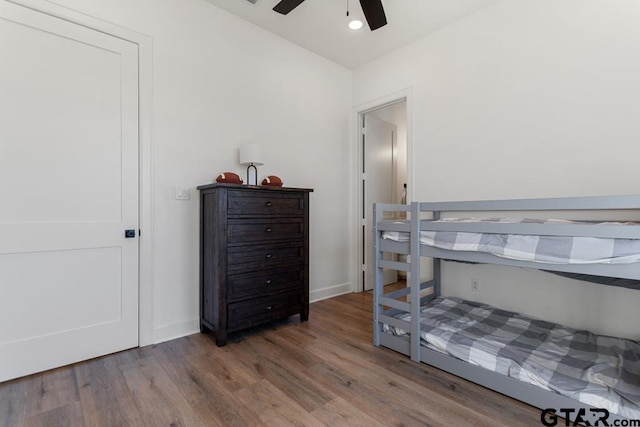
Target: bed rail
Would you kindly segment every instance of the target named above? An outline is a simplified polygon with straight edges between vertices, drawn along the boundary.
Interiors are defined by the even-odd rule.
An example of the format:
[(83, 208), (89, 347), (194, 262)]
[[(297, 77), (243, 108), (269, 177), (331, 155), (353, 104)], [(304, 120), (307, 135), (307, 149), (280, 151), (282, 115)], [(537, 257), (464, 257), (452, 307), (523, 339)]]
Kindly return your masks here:
[(435, 222), (432, 220), (421, 220), (420, 230), (437, 231), (449, 231), (481, 233), (508, 234), (533, 235), (558, 236), (567, 236), (607, 238), (640, 239), (640, 224), (611, 225), (599, 223), (569, 223), (555, 224), (547, 223), (543, 224), (537, 223), (485, 223)]
[[(512, 200), (495, 200), (452, 202), (415, 202), (410, 205), (379, 205), (379, 210), (393, 212), (407, 212), (411, 218), (419, 218), (419, 221), (411, 220), (402, 222), (384, 220), (381, 213), (378, 230), (408, 232), (413, 236), (418, 236), (421, 231), (448, 231), (480, 233), (584, 237), (619, 239), (640, 239), (640, 222), (616, 224), (589, 221), (550, 223), (472, 222), (459, 222), (437, 221), (444, 214), (467, 212), (476, 213), (491, 212), (493, 216), (497, 212), (536, 212), (559, 211), (568, 212), (637, 210), (640, 214), (640, 195), (629, 195), (625, 196), (610, 196), (526, 199)], [(422, 245), (412, 239), (407, 242), (397, 242), (386, 240), (378, 243), (376, 250), (407, 254), (432, 258), (477, 263), (497, 264), (570, 273), (579, 273), (635, 280), (640, 280), (640, 267), (637, 263), (625, 265), (611, 264), (543, 264), (536, 262), (509, 259), (481, 253), (471, 252), (450, 251)], [(383, 268), (397, 268), (403, 271), (411, 270), (413, 265), (398, 265), (381, 262)], [(434, 261), (434, 269), (439, 269), (438, 261)], [(434, 274), (437, 280), (440, 275)]]
[(599, 196), (577, 197), (498, 200), (461, 201), (445, 202), (420, 202), (420, 211), (438, 211), (442, 212), (473, 211), (554, 211), (589, 210), (633, 210), (640, 209), (640, 195), (623, 195), (619, 196)]

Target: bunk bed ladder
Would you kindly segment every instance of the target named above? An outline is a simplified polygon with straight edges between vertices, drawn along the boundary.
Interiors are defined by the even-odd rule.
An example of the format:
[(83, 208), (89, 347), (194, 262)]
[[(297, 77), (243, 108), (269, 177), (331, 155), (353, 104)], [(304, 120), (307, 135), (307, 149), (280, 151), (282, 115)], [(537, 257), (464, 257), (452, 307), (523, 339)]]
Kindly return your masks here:
[[(383, 323), (391, 324), (401, 328), (403, 323), (392, 316), (398, 313), (411, 311), (409, 303), (397, 299), (409, 294), (409, 290), (405, 288), (385, 294), (384, 289), (383, 273), (384, 269), (392, 269), (410, 273), (410, 263), (394, 261), (384, 259), (384, 253), (381, 249), (381, 229), (378, 228), (378, 224), (383, 220), (385, 211), (400, 212), (408, 212), (408, 206), (401, 206), (377, 203), (373, 207), (374, 258), (375, 282), (373, 292), (373, 307), (374, 311), (373, 322), (373, 330), (374, 344), (378, 347), (381, 343), (381, 329)], [(392, 310), (385, 312), (384, 306), (390, 307)]]

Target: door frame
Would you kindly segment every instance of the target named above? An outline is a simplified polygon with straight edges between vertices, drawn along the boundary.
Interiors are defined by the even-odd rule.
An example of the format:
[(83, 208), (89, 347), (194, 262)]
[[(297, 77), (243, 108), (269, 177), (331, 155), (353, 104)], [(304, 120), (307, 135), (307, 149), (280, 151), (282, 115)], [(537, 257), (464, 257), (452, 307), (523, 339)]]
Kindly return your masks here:
[(353, 266), (351, 283), (352, 292), (358, 293), (362, 292), (362, 260), (364, 256), (364, 251), (362, 245), (363, 240), (362, 221), (361, 214), (364, 197), (362, 182), (361, 163), (363, 156), (361, 138), (361, 125), (363, 116), (368, 112), (400, 102), (406, 102), (407, 130), (406, 138), (407, 148), (407, 204), (412, 198), (414, 183), (413, 146), (413, 99), (412, 88), (408, 88), (367, 102), (354, 106), (351, 118), (351, 142), (350, 146), (352, 177), (352, 205), (350, 218), (352, 231), (351, 236), (353, 260), (351, 264)]
[(139, 252), (138, 305), (138, 346), (154, 344), (153, 305), (153, 219), (152, 149), (152, 38), (142, 34), (43, 0), (0, 0), (30, 9), (97, 31), (128, 41), (138, 46), (138, 145), (139, 163), (138, 167), (139, 191), (139, 224), (140, 234), (138, 238)]

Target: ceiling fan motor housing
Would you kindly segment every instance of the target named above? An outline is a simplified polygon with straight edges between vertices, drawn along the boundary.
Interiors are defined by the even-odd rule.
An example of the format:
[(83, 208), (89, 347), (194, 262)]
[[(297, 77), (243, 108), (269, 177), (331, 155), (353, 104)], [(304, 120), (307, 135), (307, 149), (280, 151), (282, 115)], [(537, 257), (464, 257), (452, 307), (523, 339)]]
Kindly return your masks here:
[[(384, 26), (387, 24), (386, 16), (383, 8), (382, 0), (360, 0), (360, 4), (369, 26), (372, 31)], [(306, 0), (282, 0), (274, 6), (273, 10), (281, 14), (286, 15)], [(253, 3), (255, 3), (255, 0), (247, 0)]]

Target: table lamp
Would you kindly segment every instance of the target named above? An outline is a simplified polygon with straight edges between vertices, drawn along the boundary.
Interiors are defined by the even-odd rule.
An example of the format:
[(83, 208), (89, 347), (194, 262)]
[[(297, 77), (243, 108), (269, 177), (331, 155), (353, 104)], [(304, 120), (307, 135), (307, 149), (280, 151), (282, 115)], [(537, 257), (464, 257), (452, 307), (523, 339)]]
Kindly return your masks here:
[[(247, 166), (247, 185), (257, 185), (257, 167), (255, 166), (263, 165), (260, 147), (255, 144), (248, 144), (240, 147), (239, 152), (239, 164)], [(251, 169), (253, 169), (253, 177), (250, 176)]]

